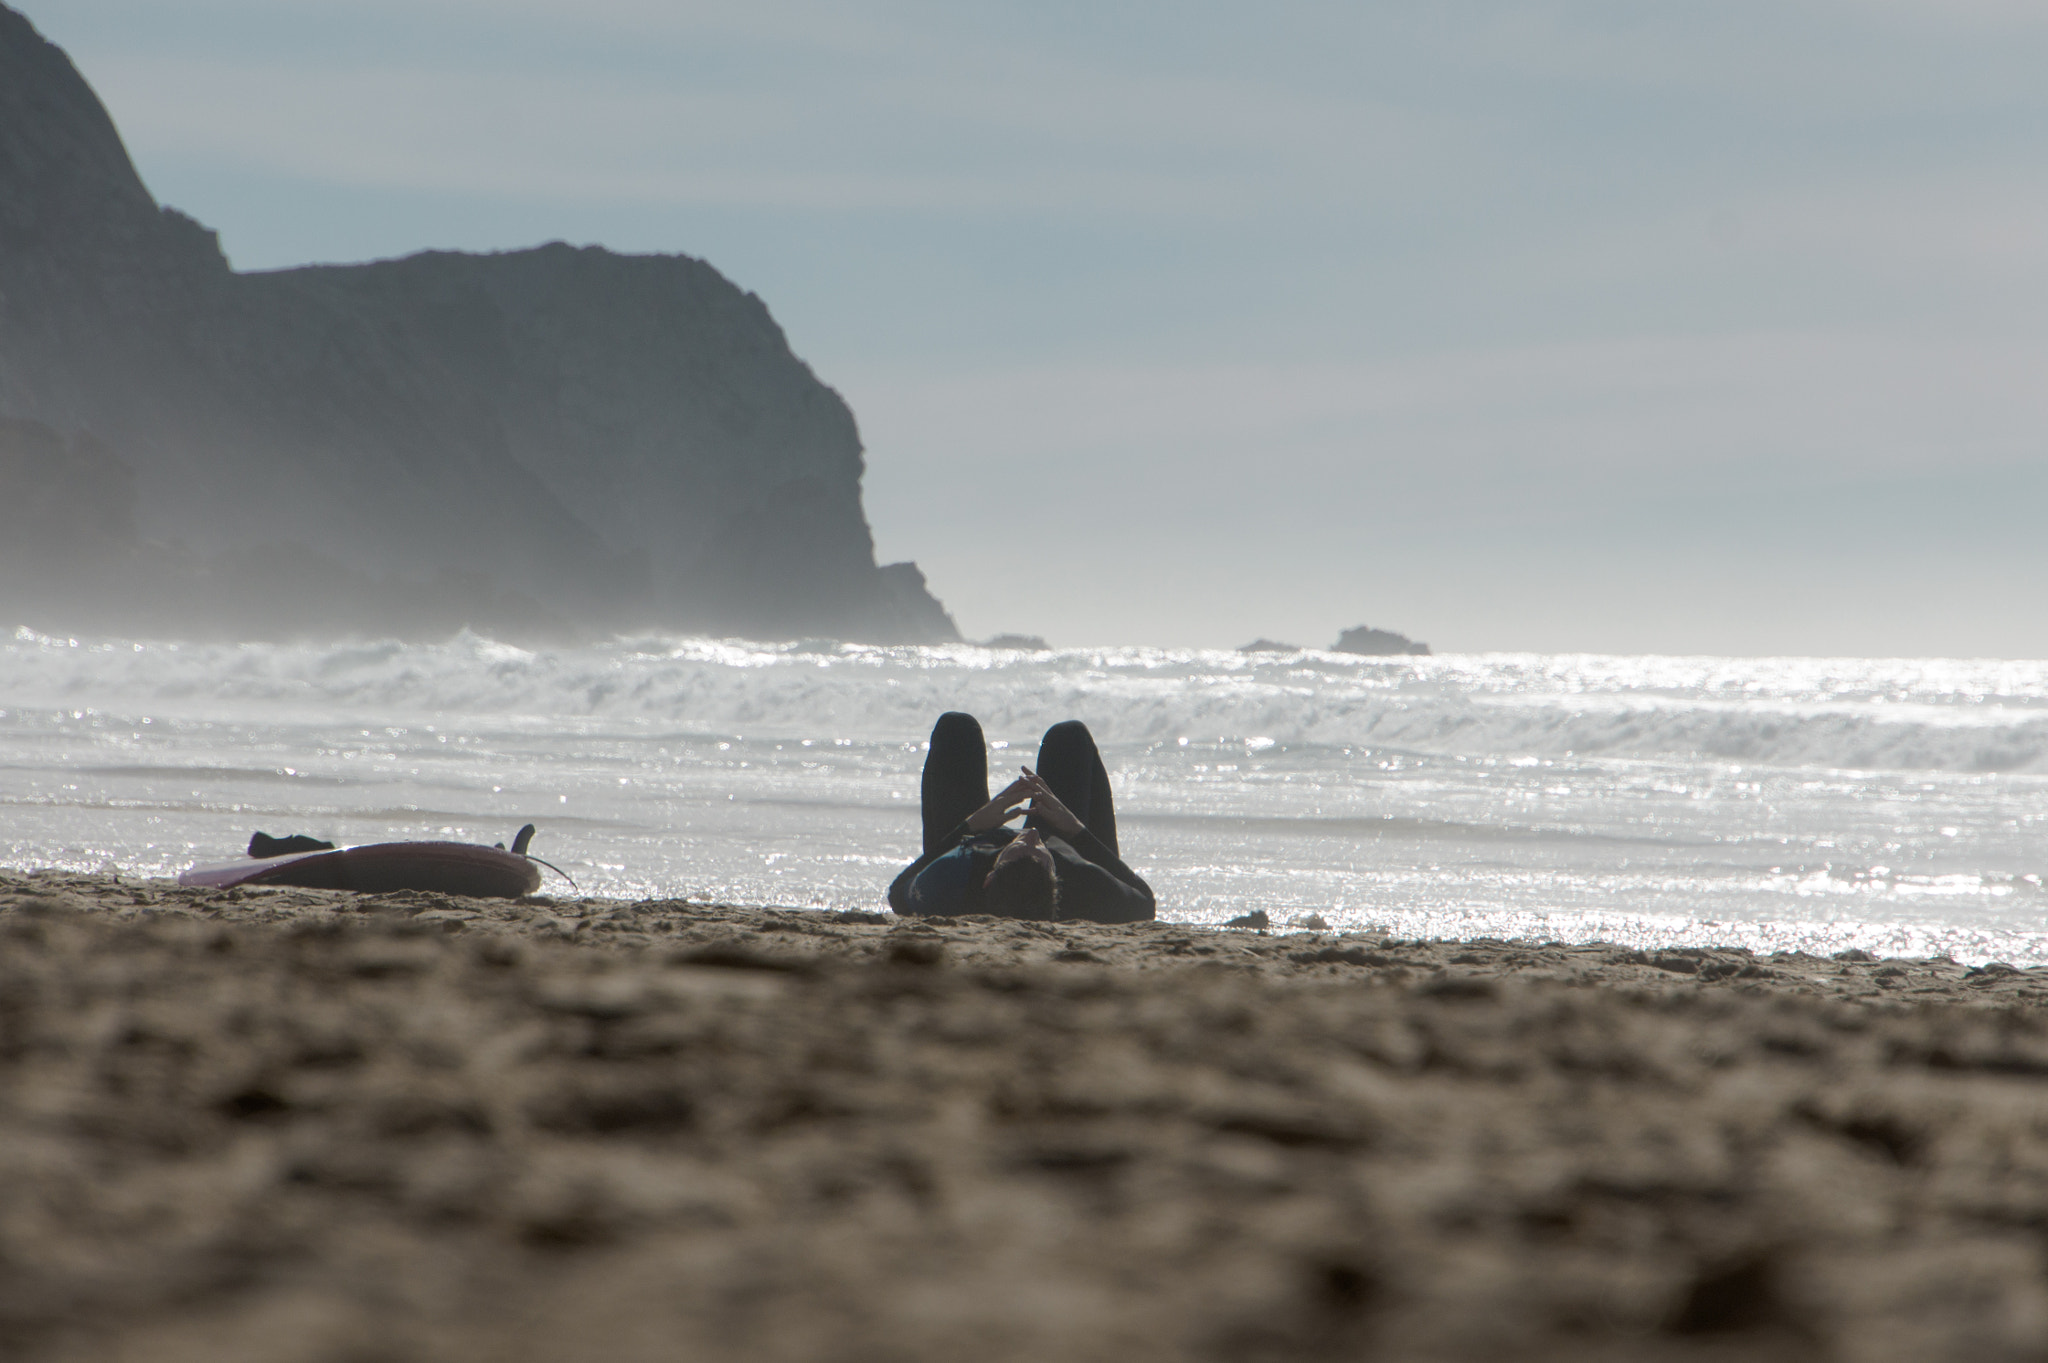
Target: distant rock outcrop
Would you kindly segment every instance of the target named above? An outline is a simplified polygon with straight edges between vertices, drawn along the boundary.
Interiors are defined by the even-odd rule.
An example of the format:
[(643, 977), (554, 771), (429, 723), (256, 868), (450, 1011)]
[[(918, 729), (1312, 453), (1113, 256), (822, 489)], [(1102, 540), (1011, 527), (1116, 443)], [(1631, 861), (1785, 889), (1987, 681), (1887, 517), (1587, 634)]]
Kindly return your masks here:
[(1041, 636), (1007, 633), (993, 636), (982, 642), (985, 648), (1041, 652), (1050, 651), (1050, 644)]
[[(441, 600), (459, 625), (471, 611), (428, 585), (454, 577), (545, 615), (604, 628), (669, 627), (776, 637), (829, 636), (878, 641), (941, 641), (959, 636), (913, 564), (877, 565), (861, 504), (862, 448), (848, 407), (795, 356), (761, 300), (690, 257), (631, 257), (559, 244), (487, 257), (436, 252), (365, 265), (235, 274), (209, 231), (149, 196), (104, 109), (66, 57), (12, 10), (0, 5), (0, 409), (20, 458), (0, 465), (0, 480), (33, 474), (64, 485), (0, 482), (0, 506), (125, 507), (137, 537), (172, 549), (157, 569), (232, 577), (260, 549), (369, 593), (351, 613), (375, 629), (383, 596)], [(49, 556), (3, 545), (12, 598), (83, 602), (92, 584), (20, 570)]]
[(1372, 656), (1427, 656), (1432, 652), (1427, 644), (1413, 641), (1401, 634), (1362, 625), (1344, 631), (1333, 646), (1333, 651)]
[(1302, 651), (1298, 645), (1284, 643), (1262, 638), (1238, 647), (1237, 651), (1241, 653), (1280, 652), (1286, 653)]

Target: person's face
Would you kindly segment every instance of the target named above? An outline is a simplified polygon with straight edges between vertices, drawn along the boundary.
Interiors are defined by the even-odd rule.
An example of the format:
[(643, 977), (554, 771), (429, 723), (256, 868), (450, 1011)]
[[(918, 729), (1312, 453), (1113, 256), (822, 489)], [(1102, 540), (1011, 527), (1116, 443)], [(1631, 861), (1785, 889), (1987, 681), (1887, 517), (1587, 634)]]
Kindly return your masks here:
[(1054, 873), (1053, 860), (1037, 829), (1026, 829), (999, 851), (989, 873), (992, 877), (998, 869), (1010, 862), (1028, 857), (1040, 861), (1049, 877)]

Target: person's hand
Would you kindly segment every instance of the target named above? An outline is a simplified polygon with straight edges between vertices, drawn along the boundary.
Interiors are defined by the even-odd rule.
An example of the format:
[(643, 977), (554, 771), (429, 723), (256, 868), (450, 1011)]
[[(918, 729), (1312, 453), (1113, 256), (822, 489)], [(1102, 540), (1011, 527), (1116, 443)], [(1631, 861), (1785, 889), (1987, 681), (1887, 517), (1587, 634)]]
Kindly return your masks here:
[(1021, 783), (1027, 785), (1031, 800), (1029, 813), (1060, 834), (1071, 836), (1082, 831), (1083, 823), (1065, 807), (1042, 778), (1025, 766)]
[(970, 814), (965, 821), (970, 832), (977, 833), (987, 832), (1014, 817), (1024, 803), (1033, 797), (1036, 791), (1029, 780), (1019, 777), (987, 803)]

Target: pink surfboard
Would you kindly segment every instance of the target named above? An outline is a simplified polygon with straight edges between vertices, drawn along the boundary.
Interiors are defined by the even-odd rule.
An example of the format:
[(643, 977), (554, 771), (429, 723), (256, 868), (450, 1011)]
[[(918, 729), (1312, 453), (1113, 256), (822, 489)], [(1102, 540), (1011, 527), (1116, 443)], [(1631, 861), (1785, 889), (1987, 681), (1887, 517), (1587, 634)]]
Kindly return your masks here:
[(540, 885), (539, 863), (526, 856), (483, 845), (438, 841), (408, 841), (364, 845), (190, 868), (179, 876), (180, 885), (193, 887), (288, 886), (372, 893), (417, 890), (480, 897), (517, 898), (534, 892)]

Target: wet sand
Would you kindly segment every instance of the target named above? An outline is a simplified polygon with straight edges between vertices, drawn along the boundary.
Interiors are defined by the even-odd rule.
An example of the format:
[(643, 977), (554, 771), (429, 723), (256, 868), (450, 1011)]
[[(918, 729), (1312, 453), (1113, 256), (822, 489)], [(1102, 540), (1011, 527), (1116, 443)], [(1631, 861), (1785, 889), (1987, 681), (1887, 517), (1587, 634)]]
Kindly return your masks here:
[(2048, 1353), (2048, 971), (1597, 946), (1393, 941), (1370, 935), (926, 920), (695, 904), (180, 890), (163, 883), (0, 871), (0, 1357), (44, 1361), (691, 1360), (2034, 1359)]

